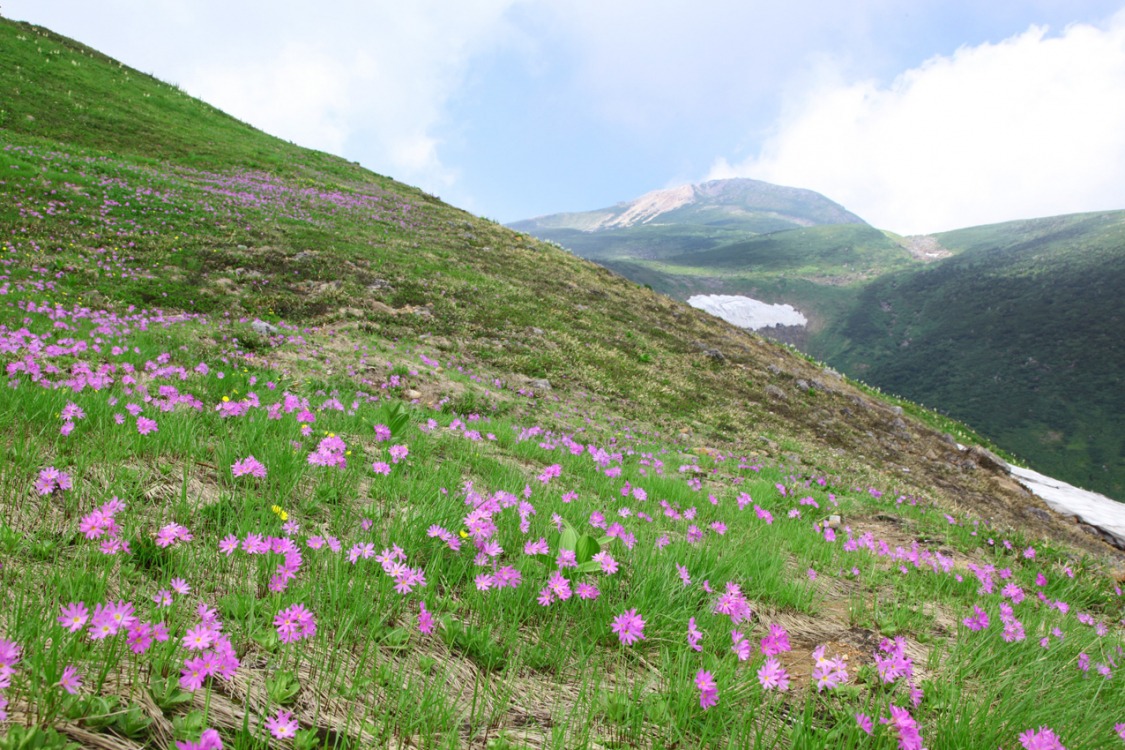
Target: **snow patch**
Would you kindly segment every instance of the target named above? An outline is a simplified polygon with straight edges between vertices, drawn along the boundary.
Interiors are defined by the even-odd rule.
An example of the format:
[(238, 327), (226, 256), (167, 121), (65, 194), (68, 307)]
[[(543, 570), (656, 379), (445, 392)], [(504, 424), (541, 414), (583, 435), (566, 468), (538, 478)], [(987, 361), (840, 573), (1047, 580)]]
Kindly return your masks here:
[(738, 327), (754, 330), (778, 325), (787, 326), (806, 326), (808, 321), (805, 316), (789, 304), (771, 304), (743, 296), (731, 295), (694, 295), (687, 300), (688, 304), (729, 322)]
[(1011, 474), (1017, 478), (1024, 487), (1040, 498), (1055, 511), (1067, 517), (1076, 517), (1084, 523), (1102, 530), (1111, 535), (1125, 546), (1125, 504), (1118, 502), (1099, 494), (1078, 488), (1066, 483), (1031, 470), (1010, 465)]

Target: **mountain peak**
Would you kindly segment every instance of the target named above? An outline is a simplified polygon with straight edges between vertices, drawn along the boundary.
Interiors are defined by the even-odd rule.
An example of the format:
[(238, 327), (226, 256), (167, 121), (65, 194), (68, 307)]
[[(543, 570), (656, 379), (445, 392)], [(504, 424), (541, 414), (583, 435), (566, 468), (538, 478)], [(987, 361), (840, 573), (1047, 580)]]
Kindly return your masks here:
[(810, 190), (777, 185), (747, 178), (731, 178), (683, 185), (651, 191), (637, 198), (592, 211), (554, 214), (514, 223), (511, 227), (534, 234), (547, 230), (575, 230), (588, 233), (622, 230), (673, 220), (680, 223), (720, 226), (744, 224), (744, 231), (754, 234), (808, 226), (865, 223), (862, 219), (824, 196)]

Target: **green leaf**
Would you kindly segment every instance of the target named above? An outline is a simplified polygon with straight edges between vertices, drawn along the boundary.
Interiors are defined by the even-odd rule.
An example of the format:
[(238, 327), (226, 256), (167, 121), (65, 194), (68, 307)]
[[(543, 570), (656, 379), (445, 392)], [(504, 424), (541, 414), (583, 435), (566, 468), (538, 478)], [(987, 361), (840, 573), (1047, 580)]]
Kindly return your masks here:
[(562, 533), (560, 539), (560, 549), (563, 550), (576, 551), (576, 547), (578, 539), (578, 534), (573, 528), (568, 526)]
[(593, 538), (586, 534), (582, 534), (578, 539), (575, 546), (576, 558), (579, 564), (585, 563), (591, 560), (594, 555), (600, 552), (601, 548), (600, 544)]
[(401, 650), (408, 647), (410, 638), (410, 632), (402, 628), (395, 628), (388, 631), (380, 640), (381, 644), (392, 650)]
[(113, 725), (116, 731), (126, 737), (133, 739), (138, 739), (147, 732), (153, 720), (148, 716), (136, 705), (130, 705), (127, 711), (118, 714)]
[(279, 670), (265, 680), (267, 693), (271, 701), (278, 704), (285, 705), (294, 701), (300, 689), (300, 685), (295, 675), (291, 671)]

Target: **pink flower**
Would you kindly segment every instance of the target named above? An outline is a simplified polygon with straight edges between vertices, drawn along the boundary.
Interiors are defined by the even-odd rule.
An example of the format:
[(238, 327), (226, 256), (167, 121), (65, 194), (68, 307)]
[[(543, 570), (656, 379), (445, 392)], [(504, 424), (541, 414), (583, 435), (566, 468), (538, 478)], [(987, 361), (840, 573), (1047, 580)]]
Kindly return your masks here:
[(299, 724), (290, 711), (279, 709), (276, 715), (266, 719), (265, 726), (275, 739), (285, 739), (295, 737)]
[(136, 425), (138, 433), (142, 435), (147, 435), (158, 430), (158, 425), (155, 420), (145, 417), (138, 417)]
[(881, 723), (889, 725), (898, 735), (899, 746), (900, 750), (922, 750), (923, 747), (918, 725), (907, 709), (902, 708), (890, 703), (889, 708), (892, 717), (880, 719)]
[(1020, 735), (1018, 739), (1026, 750), (1066, 750), (1058, 736), (1049, 727), (1041, 726), (1038, 731), (1029, 729)]
[(89, 613), (86, 606), (82, 601), (65, 605), (61, 609), (61, 614), (57, 619), (60, 624), (70, 632), (75, 632), (81, 629), (87, 622), (89, 618)]
[(788, 633), (782, 626), (775, 624), (770, 624), (769, 629), (769, 634), (761, 640), (760, 648), (762, 653), (768, 656), (773, 656), (781, 653), (791, 651), (791, 646), (788, 637)]
[(418, 628), (420, 632), (427, 635), (432, 633), (434, 629), (434, 622), (432, 614), (426, 610), (424, 602), (419, 601), (420, 611), (418, 617)]
[(549, 547), (546, 539), (541, 537), (536, 541), (530, 541), (525, 543), (524, 552), (525, 555), (544, 555), (549, 553)]
[(77, 694), (82, 686), (81, 676), (79, 675), (76, 667), (72, 665), (68, 665), (64, 669), (63, 673), (60, 679), (56, 684), (64, 689), (68, 693), (72, 695)]
[(189, 650), (201, 650), (206, 649), (211, 646), (214, 641), (215, 634), (209, 626), (202, 624), (188, 630), (182, 640), (183, 646)]
[(789, 676), (777, 659), (771, 656), (767, 658), (763, 666), (758, 670), (757, 674), (760, 684), (764, 690), (771, 690), (776, 689), (783, 692), (789, 689)]
[(697, 629), (696, 621), (694, 617), (688, 619), (689, 621), (687, 635), (688, 646), (697, 652), (702, 651), (702, 647), (698, 644), (703, 636), (703, 633)]
[(390, 439), (392, 435), (391, 430), (386, 425), (380, 424), (375, 424), (374, 429), (375, 439), (381, 443)]
[(603, 551), (597, 553), (592, 556), (593, 561), (597, 562), (601, 567), (603, 573), (610, 575), (618, 571), (618, 564), (608, 552)]
[(990, 620), (986, 612), (978, 606), (974, 604), (974, 615), (964, 618), (963, 624), (973, 632), (988, 628)]
[(222, 742), (218, 731), (212, 728), (204, 730), (198, 742), (182, 741), (176, 741), (176, 746), (177, 750), (223, 750)]
[(377, 461), (372, 464), (372, 469), (374, 473), (382, 475), (390, 475), (391, 467), (386, 463), (381, 461)]
[(579, 598), (585, 600), (592, 600), (597, 598), (600, 594), (600, 592), (594, 584), (586, 582), (580, 582), (576, 588), (576, 593)]
[(72, 488), (72, 481), (70, 476), (66, 473), (59, 470), (52, 466), (50, 466), (40, 471), (38, 478), (35, 483), (35, 487), (39, 495), (49, 495), (56, 492), (68, 490)]
[(855, 716), (856, 723), (866, 734), (871, 735), (873, 734), (873, 721), (869, 716), (863, 713), (857, 713)]
[(389, 452), (392, 462), (396, 464), (407, 457), (409, 450), (407, 445), (395, 445), (390, 447)]
[(232, 465), (231, 469), (233, 477), (238, 477), (248, 475), (264, 479), (267, 475), (267, 471), (264, 465), (256, 459), (253, 455), (249, 455), (244, 459), (238, 460)]
[(638, 615), (636, 609), (633, 608), (615, 617), (610, 629), (617, 634), (621, 643), (625, 645), (631, 645), (638, 640), (644, 640), (643, 628), (646, 622)]
[(704, 670), (699, 670), (694, 680), (695, 684), (700, 691), (700, 705), (705, 711), (718, 703), (718, 694), (717, 685), (712, 674), (708, 671)]
[(313, 614), (302, 604), (298, 603), (279, 611), (273, 621), (278, 632), (279, 640), (283, 643), (288, 643), (303, 639), (310, 638), (316, 634), (316, 624)]

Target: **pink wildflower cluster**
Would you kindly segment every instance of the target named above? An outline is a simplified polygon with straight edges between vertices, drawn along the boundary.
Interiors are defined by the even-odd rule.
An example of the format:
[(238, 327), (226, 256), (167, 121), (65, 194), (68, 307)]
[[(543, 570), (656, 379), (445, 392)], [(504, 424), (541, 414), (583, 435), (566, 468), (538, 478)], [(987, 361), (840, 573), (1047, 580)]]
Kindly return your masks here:
[(702, 652), (702, 646), (699, 644), (704, 634), (697, 628), (696, 619), (692, 616), (689, 620), (687, 634), (687, 640), (689, 647), (698, 652)]
[(781, 626), (772, 622), (769, 626), (769, 633), (761, 639), (760, 649), (762, 653), (768, 656), (774, 656), (778, 654), (790, 651), (791, 647), (787, 631)]
[(761, 687), (765, 690), (776, 690), (783, 692), (788, 690), (790, 683), (790, 677), (786, 671), (775, 657), (770, 656), (759, 669), (757, 674)]
[(560, 464), (554, 464), (547, 467), (538, 475), (537, 479), (544, 485), (548, 484), (552, 479), (560, 476), (562, 472), (562, 468)]
[(700, 692), (700, 705), (705, 711), (718, 703), (718, 691), (717, 684), (711, 672), (702, 669), (697, 672), (695, 679), (695, 683)]
[(337, 436), (330, 435), (320, 441), (315, 451), (311, 452), (306, 460), (312, 465), (340, 468), (346, 468), (346, 455), (347, 447), (345, 442)]
[(217, 615), (216, 611), (202, 603), (196, 610), (201, 622), (188, 629), (182, 640), (182, 645), (190, 652), (200, 652), (186, 658), (181, 669), (180, 686), (192, 693), (202, 687), (207, 677), (216, 676), (229, 681), (241, 664), (229, 639), (222, 631), (223, 626)]
[[(241, 541), (236, 535), (229, 535), (220, 542), (219, 547), (220, 551), (228, 556), (234, 553), (240, 547), (247, 554), (254, 555), (270, 553), (282, 555), (283, 559), (277, 566), (269, 584), (269, 589), (274, 592), (281, 592), (286, 590), (289, 584), (296, 576), (303, 562), (303, 558), (297, 544), (288, 537), (265, 537), (256, 533), (249, 533)], [(309, 537), (307, 543), (310, 548), (316, 549), (326, 543), (335, 551), (340, 551), (340, 542), (331, 536), (326, 540), (320, 537)]]
[(35, 488), (39, 495), (44, 496), (72, 489), (72, 480), (69, 474), (59, 470), (51, 466), (41, 470), (35, 484)]
[(390, 440), (392, 436), (392, 433), (389, 427), (383, 424), (376, 424), (374, 427), (374, 435), (377, 442), (384, 442)]
[(84, 411), (77, 405), (72, 402), (68, 402), (61, 412), (59, 417), (63, 420), (63, 424), (60, 429), (60, 434), (66, 436), (70, 434), (75, 427), (75, 421), (84, 419), (86, 415)]
[(890, 717), (880, 719), (881, 723), (888, 725), (897, 735), (900, 750), (924, 750), (918, 722), (911, 716), (910, 711), (890, 703), (889, 707)]
[(266, 467), (251, 454), (245, 458), (235, 461), (231, 468), (233, 477), (239, 477), (249, 475), (258, 478), (265, 478), (267, 474)]
[(900, 636), (892, 640), (884, 638), (873, 658), (879, 675), (884, 683), (893, 683), (902, 678), (910, 679), (913, 675), (913, 662), (906, 654), (907, 643), (905, 638)]
[(449, 531), (443, 527), (435, 524), (430, 526), (427, 531), (427, 536), (433, 538), (437, 538), (444, 542), (450, 550), (457, 551), (461, 548), (461, 540), (457, 535)]
[(79, 530), (89, 540), (102, 539), (100, 548), (103, 554), (112, 555), (121, 552), (128, 554), (130, 551), (129, 542), (120, 538), (121, 529), (116, 520), (115, 516), (125, 508), (125, 503), (114, 496), (99, 507), (81, 518), (79, 524)]
[(423, 587), (427, 585), (423, 568), (411, 568), (405, 564), (407, 554), (397, 545), (392, 545), (392, 547), (384, 550), (374, 558), (379, 562), (385, 573), (395, 581), (395, 590), (400, 594), (408, 594), (416, 587)]
[(1007, 642), (1022, 641), (1026, 637), (1023, 625), (1019, 620), (1015, 618), (1013, 608), (1005, 602), (1001, 602), (1000, 607), (1001, 613), (1000, 617), (1004, 627), (1002, 635), (1003, 639)]
[(177, 523), (173, 522), (161, 528), (157, 533), (155, 537), (155, 542), (157, 546), (164, 548), (172, 546), (178, 542), (188, 542), (193, 540), (193, 535), (187, 528)]
[(643, 630), (646, 623), (638, 614), (636, 609), (632, 608), (615, 617), (611, 626), (611, 630), (618, 635), (620, 642), (625, 645), (631, 645), (638, 640), (644, 640)]
[[(11, 683), (11, 679), (16, 670), (16, 666), (20, 661), (22, 657), (22, 647), (14, 641), (4, 639), (0, 639), (0, 689), (4, 689), (9, 687)], [(0, 712), (7, 706), (6, 702), (0, 706)]]
[(316, 633), (316, 623), (313, 614), (303, 604), (297, 603), (277, 612), (273, 621), (278, 633), (279, 640), (283, 643), (289, 643), (313, 637)]
[(220, 735), (216, 729), (208, 728), (203, 731), (198, 742), (187, 741), (176, 741), (176, 746), (177, 750), (223, 750), (223, 746)]
[(979, 631), (988, 628), (990, 620), (986, 612), (977, 605), (973, 606), (974, 611), (972, 615), (963, 619), (964, 626), (973, 631)]
[(748, 601), (736, 582), (728, 582), (725, 587), (725, 592), (719, 597), (714, 606), (713, 611), (718, 614), (723, 614), (730, 617), (732, 624), (737, 625), (741, 622), (750, 619), (752, 613)]
[(826, 658), (826, 645), (821, 645), (812, 652), (812, 657), (815, 662), (811, 677), (816, 683), (818, 692), (826, 689), (833, 689), (849, 680), (846, 660), (840, 657)]
[(1043, 726), (1036, 730), (1028, 729), (1027, 731), (1019, 735), (1019, 740), (1022, 746), (1027, 750), (1066, 750), (1060, 739), (1054, 731), (1048, 727)]

